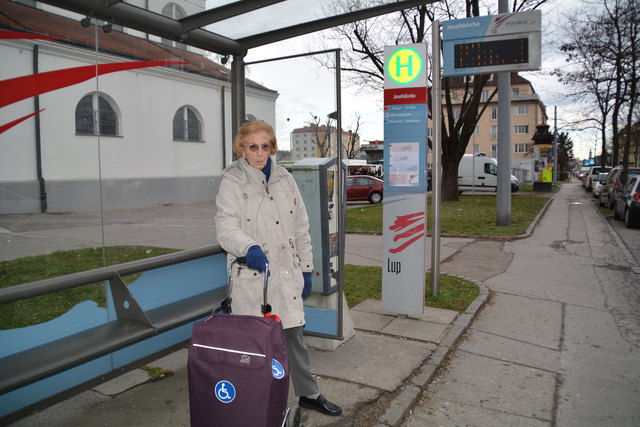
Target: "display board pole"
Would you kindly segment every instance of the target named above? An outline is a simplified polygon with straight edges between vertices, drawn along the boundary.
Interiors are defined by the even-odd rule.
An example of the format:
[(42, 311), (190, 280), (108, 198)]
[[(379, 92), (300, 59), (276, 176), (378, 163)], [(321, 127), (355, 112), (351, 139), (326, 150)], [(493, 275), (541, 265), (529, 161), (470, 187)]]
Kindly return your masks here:
[[(496, 226), (509, 226), (511, 223), (511, 85), (510, 80), (511, 72), (503, 72), (498, 74), (498, 151), (497, 155), (498, 165), (496, 205)], [(499, 12), (504, 13), (508, 12), (508, 0), (500, 0), (499, 5)]]

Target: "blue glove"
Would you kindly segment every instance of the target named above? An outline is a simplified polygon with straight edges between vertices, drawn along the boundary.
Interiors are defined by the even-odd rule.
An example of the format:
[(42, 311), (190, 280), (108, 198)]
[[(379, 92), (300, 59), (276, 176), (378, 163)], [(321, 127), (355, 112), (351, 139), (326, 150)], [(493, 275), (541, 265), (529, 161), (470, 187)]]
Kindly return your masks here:
[(304, 285), (302, 295), (303, 300), (308, 298), (311, 292), (312, 286), (312, 273), (310, 272), (303, 272)]
[(247, 266), (260, 272), (265, 272), (268, 260), (265, 254), (262, 250), (259, 245), (255, 245), (250, 247), (246, 254)]

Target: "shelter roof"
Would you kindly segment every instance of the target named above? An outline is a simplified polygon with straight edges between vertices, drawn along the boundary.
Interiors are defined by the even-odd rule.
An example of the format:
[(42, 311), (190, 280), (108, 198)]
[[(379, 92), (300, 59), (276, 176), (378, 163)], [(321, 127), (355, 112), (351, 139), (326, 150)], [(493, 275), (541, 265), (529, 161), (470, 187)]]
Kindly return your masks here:
[(366, 0), (350, 1), (320, 0), (211, 0), (203, 1), (204, 8), (194, 13), (177, 18), (162, 15), (160, 11), (154, 11), (139, 7), (140, 0), (40, 0), (41, 2), (114, 24), (151, 34), (223, 55), (244, 55), (248, 49), (287, 39), (293, 37), (425, 4), (440, 0)]

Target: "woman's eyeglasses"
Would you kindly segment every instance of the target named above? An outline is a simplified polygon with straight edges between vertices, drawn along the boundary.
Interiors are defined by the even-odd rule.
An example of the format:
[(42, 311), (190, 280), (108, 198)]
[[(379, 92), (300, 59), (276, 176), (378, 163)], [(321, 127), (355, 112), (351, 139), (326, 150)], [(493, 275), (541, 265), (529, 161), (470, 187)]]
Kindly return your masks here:
[(252, 152), (257, 152), (260, 147), (262, 150), (263, 151), (271, 151), (272, 147), (270, 144), (264, 144), (260, 145), (256, 144), (250, 144), (246, 146), (247, 149)]

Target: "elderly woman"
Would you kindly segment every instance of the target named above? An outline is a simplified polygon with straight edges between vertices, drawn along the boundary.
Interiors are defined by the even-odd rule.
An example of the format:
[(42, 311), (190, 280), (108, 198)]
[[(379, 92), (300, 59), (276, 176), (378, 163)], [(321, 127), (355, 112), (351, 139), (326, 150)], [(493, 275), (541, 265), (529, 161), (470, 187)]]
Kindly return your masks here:
[(270, 270), (268, 301), (272, 308), (272, 312), (280, 317), (284, 329), (289, 355), (291, 377), (300, 407), (317, 410), (328, 415), (340, 416), (343, 410), (319, 393), (318, 386), (311, 374), (308, 352), (303, 340), (304, 313), (303, 300), (311, 291), (311, 274), (313, 270), (312, 253), (308, 216), (298, 188), (292, 175), (271, 158), (278, 150), (273, 128), (264, 121), (254, 121), (243, 124), (234, 139), (233, 152), (240, 157), (225, 169), (217, 198), (216, 232), (219, 244), (227, 251), (230, 258), (246, 256), (248, 268), (242, 268), (235, 279), (232, 291), (233, 310), (235, 314), (260, 315), (263, 293), (263, 276), (267, 262)]

